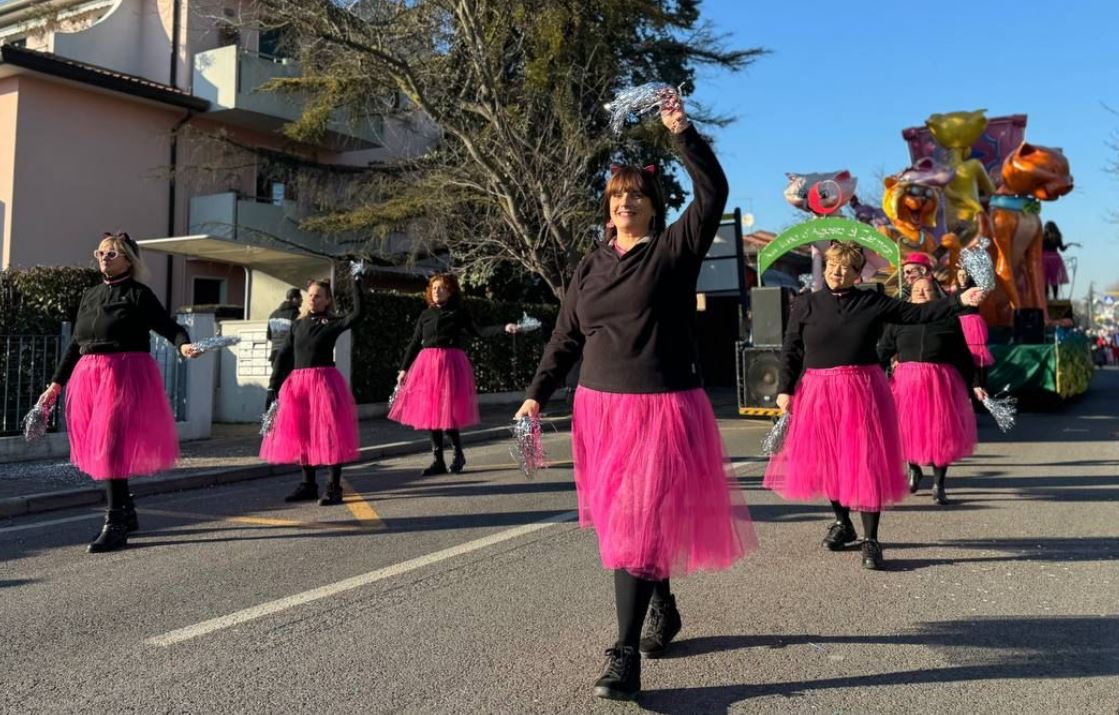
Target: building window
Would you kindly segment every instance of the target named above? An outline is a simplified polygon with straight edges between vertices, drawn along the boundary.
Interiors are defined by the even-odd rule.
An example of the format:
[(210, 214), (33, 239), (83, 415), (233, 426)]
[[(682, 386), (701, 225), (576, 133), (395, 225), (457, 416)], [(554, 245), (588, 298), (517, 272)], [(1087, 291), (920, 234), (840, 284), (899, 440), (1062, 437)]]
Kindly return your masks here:
[(224, 304), (226, 300), (226, 280), (217, 278), (201, 278), (197, 277), (193, 279), (193, 299), (192, 303), (195, 305), (213, 305)]
[(9, 40), (1, 44), (13, 47), (26, 48), (27, 44), (27, 37), (20, 37), (20, 38)]
[(279, 28), (275, 28), (261, 31), (259, 37), (258, 51), (260, 55), (270, 58), (277, 59), (286, 58), (290, 56), (286, 51), (286, 44), (283, 30)]

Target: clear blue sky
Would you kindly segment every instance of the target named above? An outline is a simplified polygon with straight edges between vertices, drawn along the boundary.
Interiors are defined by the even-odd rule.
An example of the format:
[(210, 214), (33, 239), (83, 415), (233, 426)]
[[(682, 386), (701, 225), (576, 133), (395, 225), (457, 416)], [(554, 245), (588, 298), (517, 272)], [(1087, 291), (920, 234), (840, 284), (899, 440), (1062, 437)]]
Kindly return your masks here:
[(1081, 298), (1092, 280), (1099, 288), (1119, 282), (1119, 225), (1109, 221), (1109, 212), (1119, 213), (1119, 179), (1105, 170), (1119, 155), (1107, 143), (1119, 141), (1119, 116), (1106, 110), (1105, 104), (1119, 111), (1119, 0), (1087, 0), (1071, 2), (989, 2), (942, 0), (938, 4), (875, 2), (744, 2), (740, 0), (704, 0), (701, 14), (728, 35), (727, 46), (768, 48), (773, 52), (739, 74), (703, 70), (697, 79), (696, 98), (739, 121), (716, 132), (717, 151), (731, 181), (730, 203), (756, 215), (755, 228), (777, 231), (801, 219), (782, 199), (786, 171), (807, 172), (850, 168), (867, 193), (881, 194), (877, 176), (893, 173), (909, 165), (908, 149), (900, 134), (903, 128), (921, 124), (930, 113), (987, 108), (987, 117), (1027, 113), (1026, 139), (1034, 143), (1063, 148), (1077, 185), (1072, 194), (1043, 206), (1043, 219), (1056, 221), (1067, 240), (1084, 244), (1066, 254), (1080, 257), (1074, 292)]

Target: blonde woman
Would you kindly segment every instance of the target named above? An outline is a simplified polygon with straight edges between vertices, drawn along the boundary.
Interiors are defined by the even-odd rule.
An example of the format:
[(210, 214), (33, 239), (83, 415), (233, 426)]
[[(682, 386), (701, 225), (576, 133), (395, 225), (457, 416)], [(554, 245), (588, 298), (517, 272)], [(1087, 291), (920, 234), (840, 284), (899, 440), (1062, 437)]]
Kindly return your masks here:
[(87, 549), (92, 553), (112, 551), (127, 546), (127, 534), (140, 528), (127, 479), (151, 474), (173, 466), (179, 455), (177, 432), (161, 373), (150, 353), (150, 330), (172, 342), (185, 359), (198, 355), (187, 334), (144, 283), (145, 271), (137, 243), (126, 233), (104, 233), (94, 254), (103, 282), (84, 292), (73, 329), (73, 338), (42, 398), (52, 403), (67, 384), (66, 416), (72, 463), (95, 480), (106, 483), (107, 511), (103, 530)]

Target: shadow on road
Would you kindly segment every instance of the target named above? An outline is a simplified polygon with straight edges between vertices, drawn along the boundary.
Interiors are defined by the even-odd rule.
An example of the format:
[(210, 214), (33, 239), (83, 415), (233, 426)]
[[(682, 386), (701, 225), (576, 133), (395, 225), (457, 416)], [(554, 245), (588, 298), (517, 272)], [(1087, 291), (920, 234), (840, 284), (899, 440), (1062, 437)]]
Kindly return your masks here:
[(677, 643), (675, 658), (748, 648), (778, 648), (806, 646), (804, 658), (826, 657), (843, 650), (844, 645), (908, 645), (930, 648), (950, 664), (944, 667), (811, 680), (643, 691), (640, 703), (646, 711), (671, 714), (725, 713), (731, 705), (755, 698), (776, 695), (793, 698), (818, 690), (990, 680), (1076, 678), (1119, 675), (1119, 619), (1107, 617), (1042, 617), (1034, 618), (986, 618), (920, 624), (911, 631), (898, 634), (860, 636), (798, 635), (734, 635), (684, 640)]

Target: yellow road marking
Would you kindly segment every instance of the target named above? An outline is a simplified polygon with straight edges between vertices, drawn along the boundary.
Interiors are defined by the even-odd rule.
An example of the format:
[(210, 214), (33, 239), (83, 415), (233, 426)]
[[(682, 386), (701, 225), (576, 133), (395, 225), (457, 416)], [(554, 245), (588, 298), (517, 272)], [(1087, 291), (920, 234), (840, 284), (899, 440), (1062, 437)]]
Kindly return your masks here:
[(344, 503), (351, 513), (364, 527), (376, 530), (381, 530), (385, 528), (385, 524), (371, 504), (359, 493), (355, 491), (347, 480), (343, 479)]
[(201, 521), (221, 521), (260, 526), (269, 526), (320, 529), (360, 529), (365, 530), (369, 528), (366, 524), (357, 525), (345, 522), (303, 522), (295, 520), (264, 517), (242, 516), (234, 516), (165, 510), (145, 508), (140, 508), (136, 511), (141, 514), (147, 514)]

